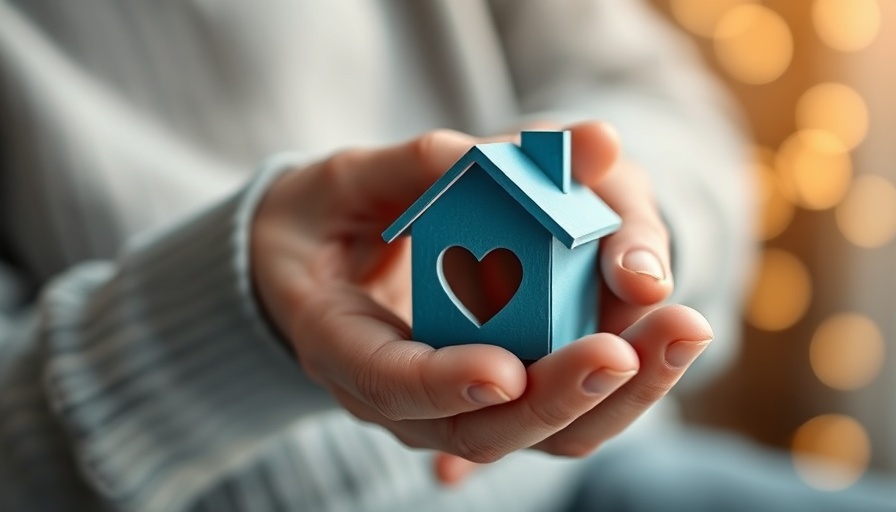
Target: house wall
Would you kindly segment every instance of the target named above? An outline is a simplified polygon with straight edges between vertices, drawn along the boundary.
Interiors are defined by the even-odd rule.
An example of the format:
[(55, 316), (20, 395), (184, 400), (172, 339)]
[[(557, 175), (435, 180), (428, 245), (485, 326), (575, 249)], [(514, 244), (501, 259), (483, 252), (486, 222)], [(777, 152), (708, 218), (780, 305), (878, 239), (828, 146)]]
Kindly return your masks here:
[[(476, 164), (461, 176), (412, 226), (413, 299), (413, 335), (415, 339), (437, 347), (466, 343), (486, 342), (506, 348), (522, 359), (537, 359), (549, 353), (550, 313), (549, 272), (552, 236), (480, 168)], [(517, 255), (523, 267), (523, 276), (518, 291), (506, 306), (480, 328), (457, 308), (443, 288), (438, 267), (439, 255), (450, 246), (461, 246), (471, 251), (480, 260), (489, 252), (497, 248), (507, 248)]]
[(552, 244), (552, 313), (552, 351), (557, 350), (570, 342), (595, 331), (597, 327), (597, 267), (598, 240), (588, 243), (571, 250), (554, 238)]

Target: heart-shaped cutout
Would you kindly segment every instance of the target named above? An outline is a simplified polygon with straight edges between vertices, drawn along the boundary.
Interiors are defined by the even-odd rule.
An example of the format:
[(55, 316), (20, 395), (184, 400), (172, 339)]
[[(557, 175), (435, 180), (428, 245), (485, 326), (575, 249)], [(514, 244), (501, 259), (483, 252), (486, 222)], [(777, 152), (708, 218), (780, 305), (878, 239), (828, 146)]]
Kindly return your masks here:
[(439, 258), (438, 271), (441, 283), (446, 293), (459, 310), (479, 328), (488, 322), (508, 304), (516, 293), (522, 281), (523, 270), (519, 258), (510, 250), (502, 248), (489, 251), (480, 262), (468, 249), (458, 246), (452, 246), (443, 251)]

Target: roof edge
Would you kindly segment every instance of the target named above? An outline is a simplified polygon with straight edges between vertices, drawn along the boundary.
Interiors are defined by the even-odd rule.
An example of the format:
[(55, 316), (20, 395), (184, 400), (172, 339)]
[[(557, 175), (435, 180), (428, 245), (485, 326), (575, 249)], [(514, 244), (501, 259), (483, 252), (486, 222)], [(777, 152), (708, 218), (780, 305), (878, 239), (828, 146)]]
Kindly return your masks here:
[[(386, 243), (390, 243), (404, 234), (411, 225), (460, 178), (475, 164), (479, 164), (488, 175), (544, 228), (568, 248), (572, 249), (612, 233), (620, 227), (621, 221), (617, 214), (608, 208), (615, 216), (615, 222), (576, 238), (561, 226), (530, 197), (485, 153), (476, 145), (471, 148), (437, 180), (380, 235)], [(488, 144), (489, 145), (509, 145), (520, 151), (520, 156), (527, 159), (534, 166), (534, 162), (513, 143), (505, 142)], [(575, 183), (573, 187), (583, 185)]]
[(383, 232), (381, 236), (385, 242), (390, 243), (400, 236), (402, 236), (411, 224), (421, 215), (455, 182), (477, 161), (476, 154), (484, 156), (474, 145), (438, 179), (388, 227)]

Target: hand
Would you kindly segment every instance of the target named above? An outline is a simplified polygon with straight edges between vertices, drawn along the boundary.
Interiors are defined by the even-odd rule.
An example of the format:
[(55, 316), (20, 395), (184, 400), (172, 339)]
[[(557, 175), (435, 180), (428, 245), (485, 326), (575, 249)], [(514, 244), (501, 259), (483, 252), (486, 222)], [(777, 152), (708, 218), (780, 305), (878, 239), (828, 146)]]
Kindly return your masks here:
[[(660, 309), (634, 321), (646, 307), (663, 299), (671, 289), (666, 235), (643, 176), (613, 163), (619, 147), (611, 132), (599, 124), (573, 126), (573, 164), (577, 179), (593, 187), (624, 218), (624, 228), (603, 243), (601, 261), (607, 284), (602, 319), (622, 336), (606, 332), (588, 336), (526, 368), (512, 354), (492, 345), (468, 345), (438, 349), (411, 340), (408, 319), (410, 288), (408, 239), (384, 245), (380, 232), (477, 140), (455, 132), (436, 132), (407, 143), (385, 149), (347, 151), (295, 173), (288, 173), (272, 186), (260, 206), (253, 223), (251, 256), (254, 281), (262, 303), (277, 326), (292, 343), (299, 361), (309, 376), (326, 386), (345, 408), (360, 418), (385, 426), (407, 445), (438, 450), (478, 462), (490, 462), (518, 449), (533, 447), (551, 453), (581, 457), (623, 429), (669, 390), (711, 337), (709, 326), (698, 313), (678, 305)], [(623, 270), (624, 255), (633, 247), (654, 251), (664, 272), (659, 280), (644, 274), (644, 269)]]

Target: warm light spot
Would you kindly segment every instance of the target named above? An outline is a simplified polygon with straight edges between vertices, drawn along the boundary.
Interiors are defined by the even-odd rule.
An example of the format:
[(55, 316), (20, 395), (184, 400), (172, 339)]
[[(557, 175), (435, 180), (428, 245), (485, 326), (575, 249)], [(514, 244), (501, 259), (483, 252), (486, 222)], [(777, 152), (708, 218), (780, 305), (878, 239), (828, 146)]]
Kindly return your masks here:
[(792, 454), (795, 468), (802, 479), (808, 484), (819, 489), (831, 491), (844, 489), (856, 482), (868, 468), (871, 453), (869, 437), (861, 424), (849, 416), (830, 414), (816, 417), (799, 427), (794, 436), (792, 444)]
[(874, 39), (879, 31), (881, 20), (880, 8), (876, 0), (815, 0), (812, 11), (812, 18), (815, 29), (820, 39), (829, 46), (834, 49), (842, 51), (855, 51), (867, 47)]
[(896, 236), (896, 187), (889, 181), (882, 177), (873, 175), (864, 175), (857, 178), (844, 200), (835, 211), (837, 225), (846, 239), (857, 246), (865, 248), (874, 248), (889, 244)]
[(823, 83), (815, 86), (805, 92), (799, 100), (796, 107), (796, 123), (798, 128), (803, 130), (814, 129), (824, 130), (837, 137), (846, 149), (850, 150), (854, 148), (864, 139), (868, 129), (868, 111), (865, 103), (861, 96), (851, 87), (837, 83)]
[(793, 50), (793, 43), (789, 27), (782, 17), (770, 9), (759, 5), (748, 4), (735, 7), (728, 11), (719, 22), (714, 33), (714, 49), (722, 67), (736, 79), (749, 84), (763, 84), (771, 82), (781, 76), (790, 64)]
[(789, 198), (797, 204), (808, 209), (818, 210), (830, 208), (839, 203), (848, 190), (852, 176), (852, 164), (847, 150), (837, 137), (824, 130), (801, 130), (787, 138), (781, 145), (776, 160), (776, 166), (780, 174), (782, 190)]
[(763, 165), (770, 167), (774, 165), (775, 155), (775, 151), (767, 147), (758, 145), (753, 147), (753, 157), (754, 161), (758, 162)]
[(763, 159), (754, 164), (758, 188), (757, 198), (759, 203), (758, 208), (761, 215), (760, 221), (757, 225), (757, 238), (764, 240), (769, 240), (783, 232), (789, 225), (794, 215), (794, 206), (781, 191), (778, 177), (774, 169)]
[(883, 336), (875, 323), (866, 316), (853, 313), (845, 313), (829, 317), (815, 331), (810, 346), (810, 358), (811, 366), (818, 379), (831, 388), (842, 390), (855, 390), (868, 384), (876, 378), (883, 365), (885, 346)]
[(729, 10), (740, 5), (756, 3), (757, 0), (671, 0), (669, 5), (672, 16), (680, 25), (694, 34), (706, 37), (712, 37), (718, 23)]
[(746, 318), (749, 323), (758, 328), (771, 331), (783, 330), (795, 324), (805, 313), (811, 300), (812, 284), (808, 270), (802, 262), (790, 253), (779, 249), (766, 249), (764, 253), (751, 297), (747, 307)]

